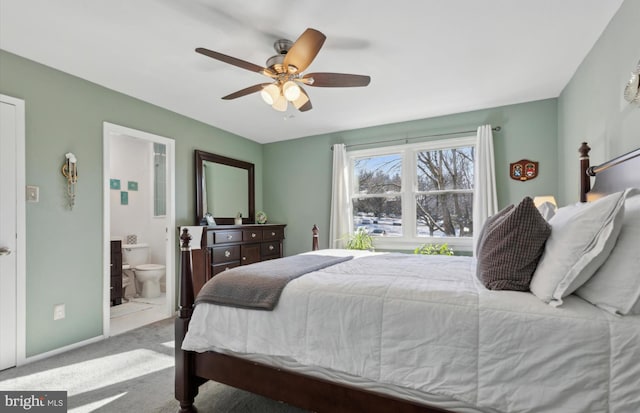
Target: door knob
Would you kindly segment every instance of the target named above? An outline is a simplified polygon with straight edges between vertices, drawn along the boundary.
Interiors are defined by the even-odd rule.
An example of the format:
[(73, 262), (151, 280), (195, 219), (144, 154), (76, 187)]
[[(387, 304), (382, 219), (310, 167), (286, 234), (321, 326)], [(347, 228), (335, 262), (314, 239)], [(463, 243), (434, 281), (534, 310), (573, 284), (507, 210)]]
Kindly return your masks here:
[(12, 250), (6, 247), (0, 247), (0, 256), (9, 255), (12, 253)]

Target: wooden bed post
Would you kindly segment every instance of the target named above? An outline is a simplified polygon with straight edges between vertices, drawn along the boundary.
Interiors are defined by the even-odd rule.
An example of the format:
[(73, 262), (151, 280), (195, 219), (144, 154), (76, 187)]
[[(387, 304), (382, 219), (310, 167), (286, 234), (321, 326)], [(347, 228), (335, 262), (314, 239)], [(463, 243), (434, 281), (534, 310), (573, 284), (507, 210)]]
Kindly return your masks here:
[(316, 224), (314, 224), (312, 230), (313, 235), (312, 242), (312, 250), (314, 251), (319, 250), (319, 230)]
[(588, 154), (591, 149), (586, 142), (582, 142), (582, 143), (579, 149), (580, 157), (580, 202), (585, 203), (587, 200), (587, 194), (590, 190), (590, 177), (587, 172), (589, 168), (590, 164), (589, 156)]
[(180, 237), (181, 241), (181, 263), (180, 284), (181, 288), (179, 298), (179, 312), (175, 322), (175, 396), (180, 404), (179, 413), (194, 413), (198, 411), (193, 404), (198, 391), (198, 385), (195, 377), (193, 373), (193, 354), (181, 349), (182, 343), (188, 329), (189, 322), (193, 311), (194, 299), (194, 293), (192, 279), (191, 249), (190, 244), (191, 237), (188, 232), (188, 228), (184, 228)]

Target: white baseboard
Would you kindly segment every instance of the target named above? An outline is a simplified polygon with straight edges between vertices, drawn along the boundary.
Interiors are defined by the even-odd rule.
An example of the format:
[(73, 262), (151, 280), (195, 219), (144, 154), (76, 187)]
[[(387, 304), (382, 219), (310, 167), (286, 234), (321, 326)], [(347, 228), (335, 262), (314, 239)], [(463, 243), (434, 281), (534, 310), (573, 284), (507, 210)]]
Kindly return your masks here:
[(53, 350), (23, 359), (18, 361), (17, 365), (19, 366), (27, 364), (47, 358), (53, 356), (72, 350), (78, 348), (97, 342), (104, 340), (106, 338), (103, 334), (80, 342), (75, 343)]

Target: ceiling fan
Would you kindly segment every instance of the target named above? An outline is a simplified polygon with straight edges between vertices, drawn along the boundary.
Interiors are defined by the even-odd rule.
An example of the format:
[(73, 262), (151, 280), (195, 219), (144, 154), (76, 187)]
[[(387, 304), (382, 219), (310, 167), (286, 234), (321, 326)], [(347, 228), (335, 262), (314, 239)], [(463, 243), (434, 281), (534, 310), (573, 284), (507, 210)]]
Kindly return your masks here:
[(290, 101), (295, 108), (302, 112), (310, 110), (312, 106), (308, 95), (301, 85), (319, 87), (358, 87), (367, 86), (370, 82), (370, 76), (327, 72), (302, 74), (314, 59), (325, 41), (326, 36), (317, 30), (309, 28), (294, 42), (284, 39), (277, 40), (274, 45), (277, 54), (268, 59), (264, 67), (230, 56), (203, 48), (197, 48), (196, 52), (235, 66), (264, 75), (272, 79), (272, 83), (260, 83), (232, 93), (221, 98), (227, 100), (234, 99), (260, 91), (264, 101), (272, 106), (276, 110), (285, 112)]

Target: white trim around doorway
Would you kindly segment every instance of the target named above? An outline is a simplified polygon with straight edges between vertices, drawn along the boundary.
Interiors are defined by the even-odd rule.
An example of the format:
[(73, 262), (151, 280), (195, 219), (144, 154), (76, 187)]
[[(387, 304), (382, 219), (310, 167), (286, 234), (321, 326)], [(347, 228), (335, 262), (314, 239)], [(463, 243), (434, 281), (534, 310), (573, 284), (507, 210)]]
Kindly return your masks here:
[(168, 167), (167, 182), (167, 209), (166, 213), (168, 218), (167, 228), (166, 263), (166, 315), (170, 318), (175, 312), (176, 281), (175, 272), (176, 252), (175, 243), (176, 234), (175, 225), (175, 141), (169, 138), (114, 124), (104, 121), (103, 126), (103, 251), (103, 280), (104, 284), (103, 309), (103, 337), (110, 337), (110, 228), (111, 224), (110, 211), (110, 140), (113, 135), (124, 135), (166, 145), (166, 158)]

